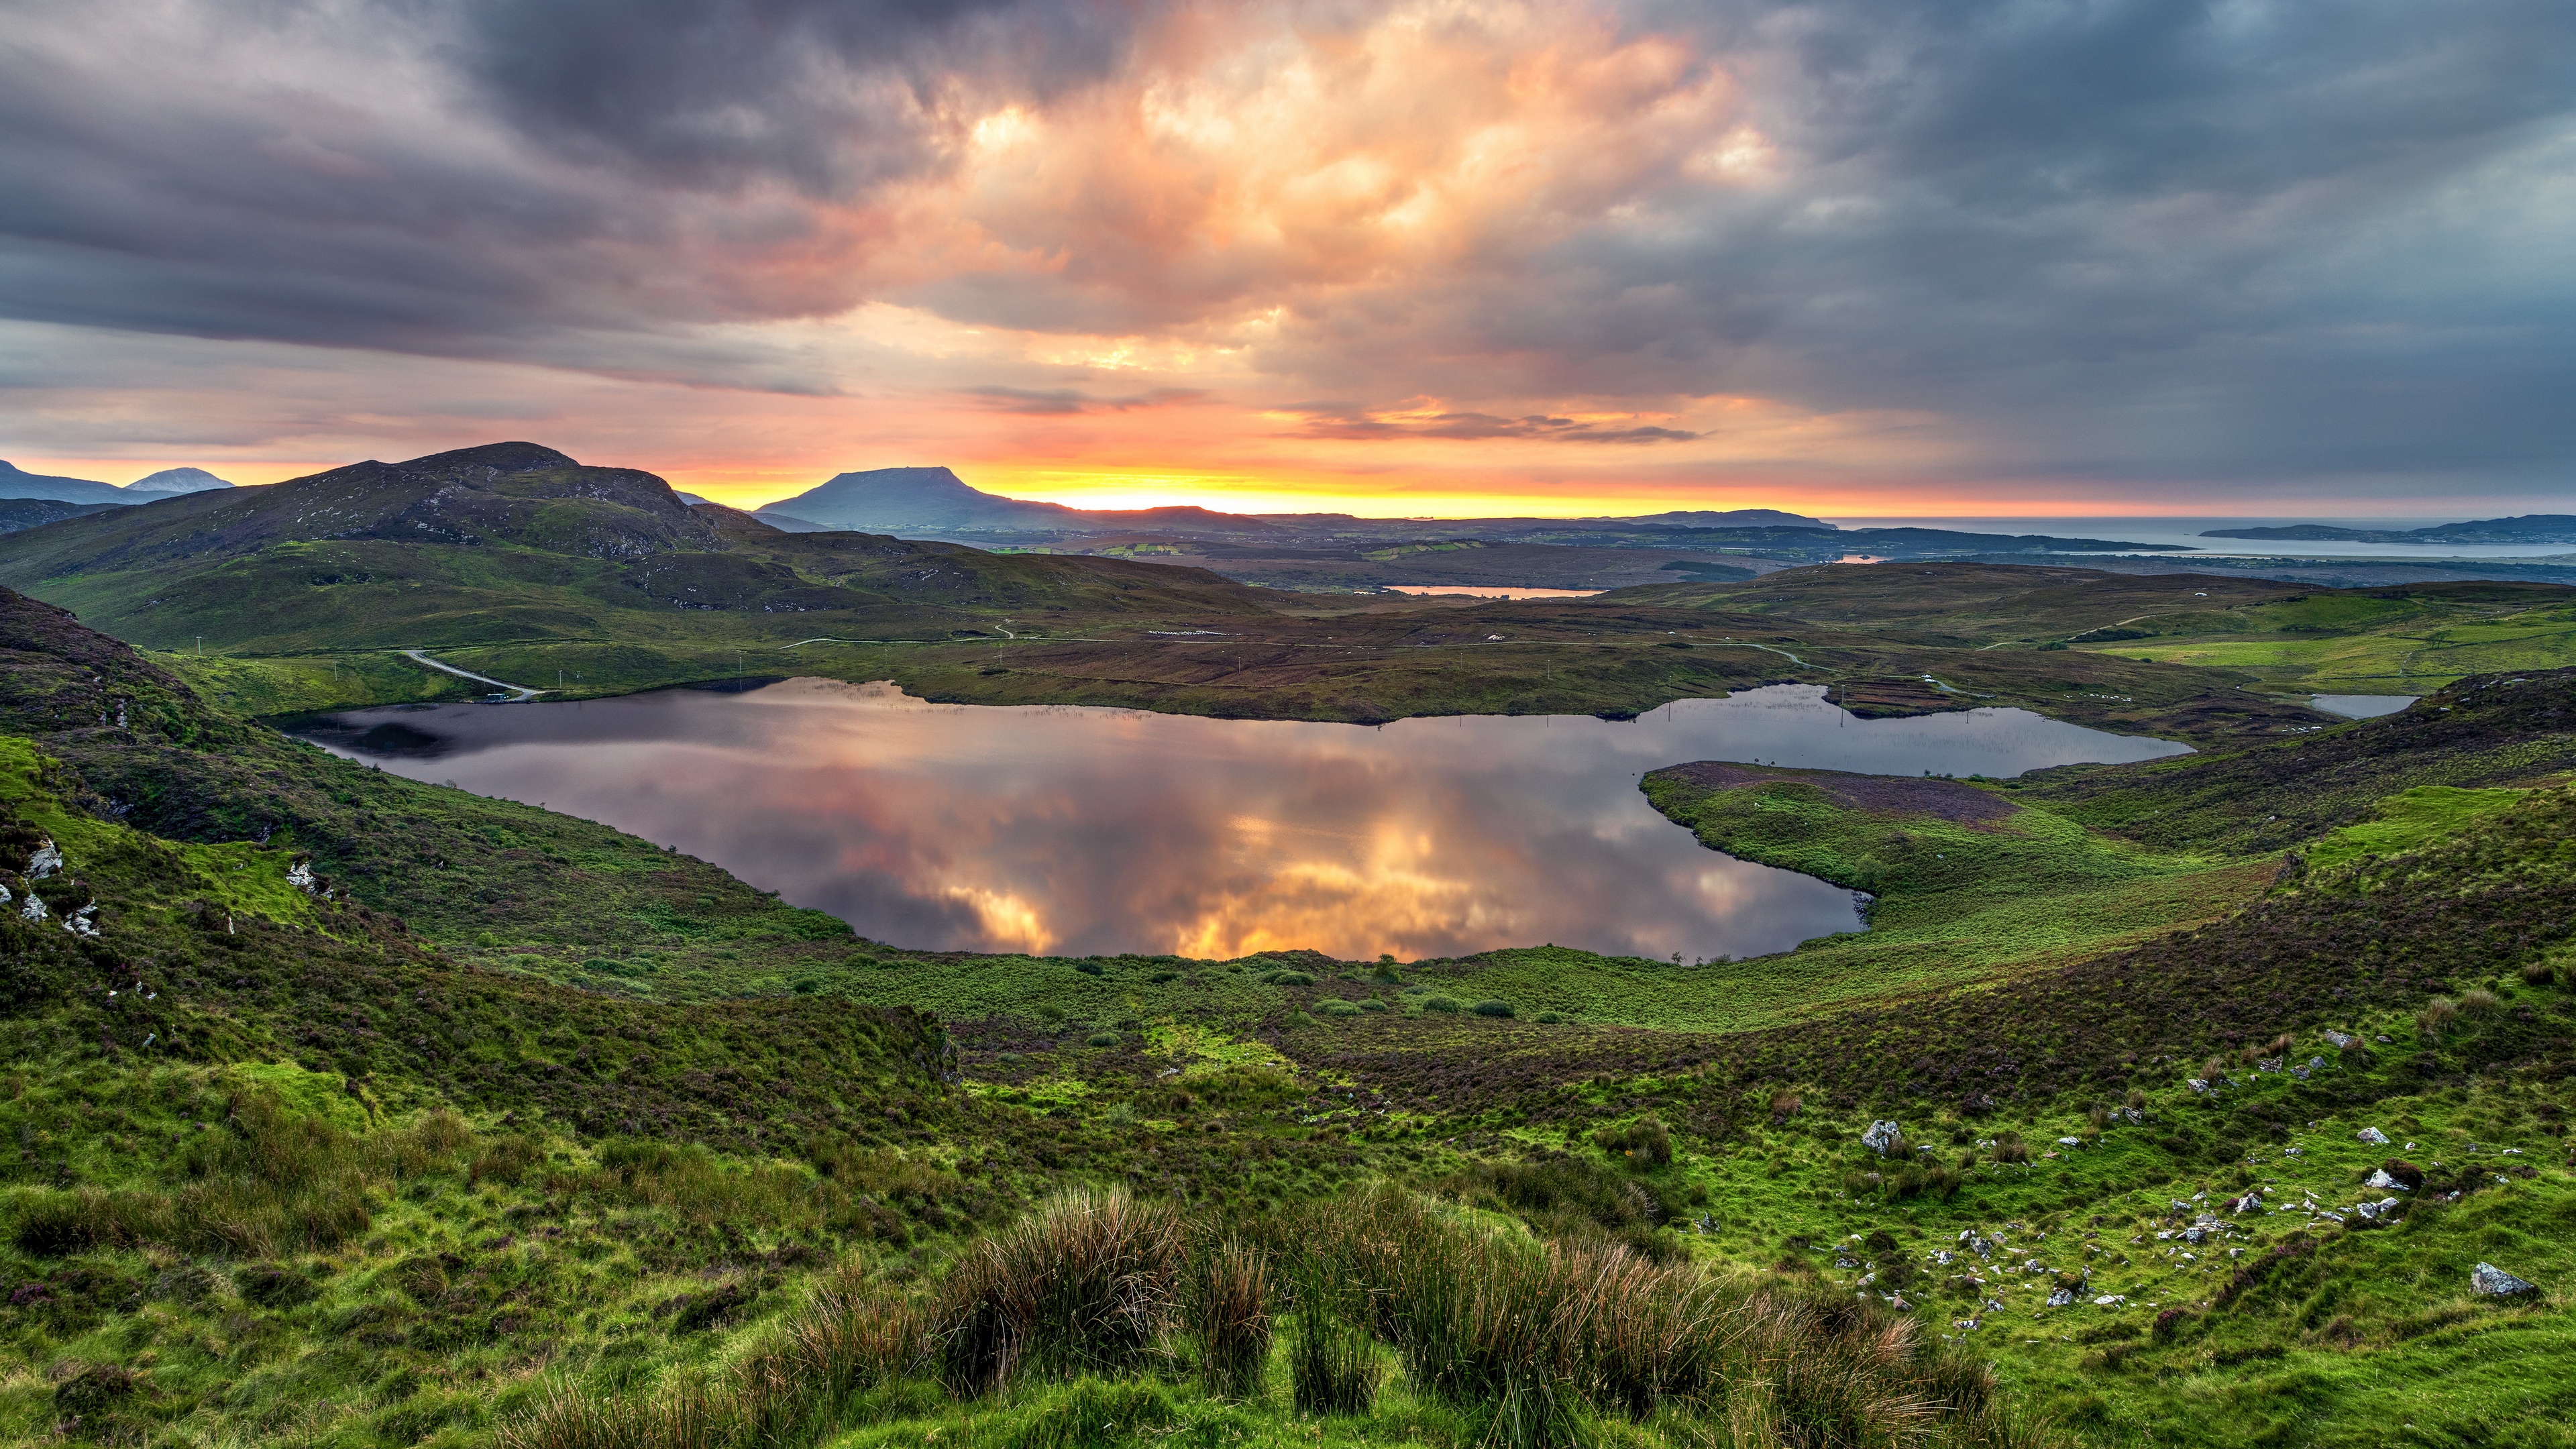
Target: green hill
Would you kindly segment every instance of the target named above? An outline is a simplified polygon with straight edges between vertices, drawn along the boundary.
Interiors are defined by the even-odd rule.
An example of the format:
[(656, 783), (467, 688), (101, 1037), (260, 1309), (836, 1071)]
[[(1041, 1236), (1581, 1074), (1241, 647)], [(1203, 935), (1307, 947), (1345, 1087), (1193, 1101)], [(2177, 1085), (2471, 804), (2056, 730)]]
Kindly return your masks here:
[[(1875, 890), (1877, 929), (1768, 959), (1690, 967), (1541, 947), (1414, 963), (943, 955), (861, 940), (694, 861), (585, 823), (381, 774), (288, 741), (45, 604), (0, 593), (0, 1029), (8, 1047), (0, 1210), (0, 1437), (146, 1443), (486, 1444), (1274, 1443), (2375, 1445), (2389, 1440), (2556, 1446), (2575, 1412), (2576, 1181), (2568, 1154), (2576, 919), (2576, 674), (2474, 678), (2393, 718), (2188, 758), (1985, 785), (1702, 764), (1649, 778), (1649, 797), (1712, 844)], [(2536, 1295), (2472, 1292), (2482, 1261), (2540, 1284)]]

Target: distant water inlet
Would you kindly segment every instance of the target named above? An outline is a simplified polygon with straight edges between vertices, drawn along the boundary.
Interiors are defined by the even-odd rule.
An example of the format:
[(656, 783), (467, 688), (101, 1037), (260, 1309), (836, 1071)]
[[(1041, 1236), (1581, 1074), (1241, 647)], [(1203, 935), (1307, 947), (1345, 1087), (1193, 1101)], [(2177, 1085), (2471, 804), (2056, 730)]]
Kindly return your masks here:
[(1561, 716), (1413, 718), (1381, 727), (1196, 718), (1100, 708), (955, 706), (926, 703), (890, 687), (798, 679), (740, 695), (679, 690), (585, 703), (376, 709), (339, 716), (306, 737), (389, 770), (584, 816), (710, 860), (793, 903), (829, 911), (871, 938), (920, 948), (1219, 957), (1306, 946), (1345, 958), (1438, 956), (1544, 942), (1660, 958), (1758, 955), (1860, 925), (1852, 896), (1826, 882), (1713, 853), (1649, 807), (1635, 784), (1646, 769), (1713, 758), (1880, 773), (2006, 776), (2060, 762), (2137, 760), (2183, 751), (2169, 742), (2109, 735), (2007, 708), (1864, 722), (1827, 703), (1818, 687), (1783, 686), (1669, 705), (1628, 723)]

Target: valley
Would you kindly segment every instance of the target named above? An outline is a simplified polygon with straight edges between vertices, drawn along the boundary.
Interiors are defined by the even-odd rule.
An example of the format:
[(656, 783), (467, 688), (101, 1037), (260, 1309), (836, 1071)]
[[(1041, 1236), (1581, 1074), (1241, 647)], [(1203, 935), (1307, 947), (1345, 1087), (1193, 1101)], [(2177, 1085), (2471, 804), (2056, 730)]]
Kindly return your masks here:
[[(9, 1041), (0, 1432), (21, 1441), (483, 1445), (1354, 1444), (2560, 1445), (2576, 1412), (2576, 1180), (2565, 1135), (2576, 1056), (2576, 687), (2563, 586), (2481, 581), (2341, 591), (2264, 580), (1972, 562), (1796, 567), (1515, 604), (1298, 594), (1168, 565), (774, 528), (679, 500), (656, 478), (507, 445), (48, 522), (0, 541), (0, 1031)], [(912, 703), (1140, 708), (1214, 731), (1258, 720), (1521, 728), (1548, 714), (1612, 733), (1675, 701), (1718, 706), (1795, 684), (1820, 729), (2005, 711), (2193, 749), (2114, 765), (2080, 753), (1973, 768), (1784, 766), (1795, 736), (1684, 735), (1607, 782), (1671, 843), (1868, 895), (1867, 927), (1733, 958), (1522, 941), (1337, 954), (1285, 939), (1187, 951), (954, 948), (795, 906), (689, 849), (292, 739), (314, 713), (481, 696), (401, 651), (575, 702), (694, 684), (725, 709), (758, 707), (768, 680), (892, 681)], [(2421, 695), (2400, 713), (2352, 722), (2304, 706), (2316, 691)], [(964, 826), (929, 801), (915, 854)], [(541, 702), (464, 714), (504, 722), (553, 718)], [(991, 742), (992, 775), (1030, 746)]]

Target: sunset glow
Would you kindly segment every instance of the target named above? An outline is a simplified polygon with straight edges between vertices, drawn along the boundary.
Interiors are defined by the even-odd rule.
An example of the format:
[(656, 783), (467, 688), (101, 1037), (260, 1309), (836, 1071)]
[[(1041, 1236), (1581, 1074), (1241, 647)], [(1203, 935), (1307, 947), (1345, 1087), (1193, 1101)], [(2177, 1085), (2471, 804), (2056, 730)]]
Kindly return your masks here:
[[(2540, 500), (2565, 486), (2571, 385), (2568, 165), (2576, 128), (2534, 88), (2464, 83), (2392, 16), (2329, 58), (2295, 15), (2244, 28), (2176, 16), (2159, 57), (2107, 10), (1939, 34), (1861, 3), (1675, 11), (1614, 0), (1385, 0), (1352, 6), (1015, 4), (936, 17), (785, 3), (756, 34), (716, 10), (679, 28), (719, 38), (646, 61), (601, 43), (602, 17), (438, 8), (295, 12), (115, 3), (26, 19), (0, 63), (25, 122), (7, 156), (0, 359), (11, 388), (0, 453), (23, 467), (115, 481), (185, 462), (249, 483), (497, 438), (529, 438), (746, 506), (798, 492), (841, 470), (939, 462), (988, 492), (1085, 505), (1412, 515), (1578, 515), (1757, 505), (1821, 514), (2416, 513)], [(2500, 74), (2543, 62), (2454, 15), (2441, 39)], [(2122, 86), (2061, 97), (2031, 77), (2117, 51)], [(2188, 103), (2223, 132), (2204, 148), (2142, 121)], [(2450, 161), (2402, 174), (2377, 158), (2439, 144)]]

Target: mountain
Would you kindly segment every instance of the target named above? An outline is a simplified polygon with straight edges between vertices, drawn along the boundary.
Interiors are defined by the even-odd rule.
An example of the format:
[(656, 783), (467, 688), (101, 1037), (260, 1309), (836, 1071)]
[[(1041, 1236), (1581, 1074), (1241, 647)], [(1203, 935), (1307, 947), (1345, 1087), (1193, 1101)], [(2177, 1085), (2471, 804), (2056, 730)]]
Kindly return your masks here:
[(847, 529), (983, 543), (1051, 543), (1106, 536), (1337, 550), (1436, 539), (1599, 547), (1643, 547), (1764, 552), (1788, 562), (1832, 560), (1852, 548), (1905, 557), (2007, 552), (2189, 551), (2187, 547), (2092, 539), (1982, 534), (1913, 528), (1841, 530), (1829, 522), (1773, 509), (1680, 510), (1636, 517), (1380, 519), (1330, 513), (1240, 515), (1187, 506), (1134, 510), (1090, 510), (1004, 498), (974, 489), (945, 467), (913, 466), (846, 472), (803, 494), (764, 505), (753, 515), (789, 532)]
[(0, 499), (41, 499), (77, 503), (129, 504), (137, 501), (131, 494), (113, 485), (97, 481), (28, 473), (5, 461), (0, 461)]
[(910, 531), (958, 529), (1061, 529), (1080, 526), (1079, 512), (1060, 505), (1019, 501), (986, 494), (967, 485), (945, 466), (909, 466), (845, 472), (806, 492), (762, 506), (756, 513), (776, 513), (828, 527), (898, 534)]
[(708, 676), (719, 649), (730, 676), (734, 648), (825, 636), (977, 636), (987, 613), (1051, 611), (1082, 618), (1141, 612), (1184, 621), (1264, 612), (1253, 591), (1198, 570), (1109, 559), (996, 555), (961, 546), (850, 532), (787, 534), (732, 507), (687, 504), (662, 478), (635, 469), (592, 467), (536, 443), (508, 441), (391, 463), (369, 460), (271, 486), (185, 493), (0, 537), (0, 580), (80, 612), (84, 620), (148, 648), (199, 647), (262, 657), (578, 640), (586, 681), (618, 680), (636, 687)]
[(171, 495), (232, 488), (236, 485), (205, 470), (193, 467), (179, 467), (156, 472), (125, 486), (126, 492)]
[(2576, 544), (2576, 515), (2535, 514), (2488, 520), (2469, 521), (2401, 531), (2375, 530), (2311, 524), (2204, 531), (2200, 537), (2268, 541), (2340, 541), (2418, 545), (2457, 545)]
[(120, 505), (105, 503), (68, 503), (57, 500), (36, 498), (0, 498), (0, 534), (12, 533), (66, 519), (105, 511)]

